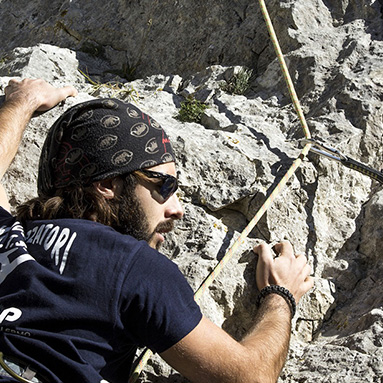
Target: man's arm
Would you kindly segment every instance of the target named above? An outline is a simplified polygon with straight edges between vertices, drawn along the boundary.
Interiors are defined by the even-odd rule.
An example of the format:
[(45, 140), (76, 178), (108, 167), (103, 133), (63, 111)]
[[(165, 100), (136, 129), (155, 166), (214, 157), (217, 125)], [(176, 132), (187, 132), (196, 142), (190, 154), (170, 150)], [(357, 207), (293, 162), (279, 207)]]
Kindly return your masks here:
[[(174, 346), (162, 353), (161, 357), (182, 374), (195, 383), (272, 383), (276, 382), (286, 359), (289, 345), (291, 326), (291, 313), (289, 305), (281, 296), (274, 294), (267, 296), (262, 303), (254, 321), (254, 325), (248, 334), (241, 342), (237, 342), (221, 329), (204, 317), (198, 326), (189, 334)], [(297, 302), (313, 285), (313, 279), (309, 276), (310, 270), (305, 256), (295, 257), (291, 245), (285, 242), (276, 246), (275, 250), (281, 254), (278, 258), (273, 259), (270, 249), (264, 243), (255, 249), (259, 256), (257, 271), (257, 283), (260, 290), (264, 287), (274, 283), (290, 290)]]
[[(78, 92), (71, 86), (60, 88), (56, 88), (42, 80), (37, 80), (25, 79), (21, 81), (11, 80), (5, 90), (5, 101), (0, 110), (0, 181), (15, 156), (24, 131), (34, 112), (38, 111), (42, 112), (50, 109), (69, 96), (75, 96)], [(0, 205), (9, 211), (9, 204), (2, 184), (0, 187)]]

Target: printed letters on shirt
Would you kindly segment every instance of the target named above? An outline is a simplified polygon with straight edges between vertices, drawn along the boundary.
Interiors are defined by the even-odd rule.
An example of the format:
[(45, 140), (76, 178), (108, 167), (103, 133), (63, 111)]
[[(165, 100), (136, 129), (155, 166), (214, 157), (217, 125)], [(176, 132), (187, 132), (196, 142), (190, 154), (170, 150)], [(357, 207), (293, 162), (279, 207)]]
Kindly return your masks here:
[(64, 227), (56, 226), (50, 223), (51, 224), (43, 224), (35, 226), (35, 227), (27, 232), (26, 239), (26, 243), (37, 244), (43, 246), (46, 251), (50, 251), (51, 258), (54, 262), (55, 266), (58, 266), (60, 274), (62, 274), (65, 268), (70, 249), (77, 235), (76, 232), (71, 233), (70, 229)]
[(19, 222), (15, 222), (11, 227), (5, 227), (7, 226), (0, 227), (0, 284), (4, 281), (7, 276), (19, 265), (27, 261), (34, 261), (34, 258), (29, 254), (28, 254), (26, 245), (23, 240), (24, 232), (23, 228)]

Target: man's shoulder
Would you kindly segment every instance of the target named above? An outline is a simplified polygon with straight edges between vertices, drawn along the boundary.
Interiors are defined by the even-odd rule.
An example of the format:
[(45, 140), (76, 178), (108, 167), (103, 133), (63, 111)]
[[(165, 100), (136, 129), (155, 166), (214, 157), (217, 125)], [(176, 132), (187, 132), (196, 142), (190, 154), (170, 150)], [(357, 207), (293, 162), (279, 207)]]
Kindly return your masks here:
[(92, 255), (92, 260), (98, 255), (105, 257), (107, 255), (110, 262), (113, 257), (118, 262), (129, 259), (129, 263), (133, 262), (139, 265), (156, 269), (159, 267), (169, 267), (173, 262), (156, 250), (151, 248), (146, 241), (140, 241), (129, 235), (123, 234), (110, 227), (98, 222), (82, 219), (64, 218), (49, 220), (32, 220), (21, 223), (5, 209), (0, 208), (0, 228), (6, 231), (10, 228), (16, 225), (23, 232), (23, 236), (28, 247), (32, 251), (36, 250), (36, 246), (42, 246), (46, 251), (55, 249), (55, 255), (58, 249), (64, 251), (70, 249), (69, 256), (71, 253), (82, 254), (85, 252)]

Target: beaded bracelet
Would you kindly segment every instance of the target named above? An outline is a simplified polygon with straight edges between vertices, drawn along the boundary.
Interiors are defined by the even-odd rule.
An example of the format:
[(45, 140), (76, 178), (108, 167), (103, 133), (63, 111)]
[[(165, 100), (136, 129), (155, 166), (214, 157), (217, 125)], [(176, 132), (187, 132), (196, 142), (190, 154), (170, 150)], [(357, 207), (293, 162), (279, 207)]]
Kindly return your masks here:
[(267, 295), (272, 294), (277, 294), (283, 297), (289, 305), (292, 315), (293, 318), (296, 312), (296, 302), (293, 296), (288, 289), (278, 285), (271, 285), (263, 288), (260, 292), (257, 298), (256, 302), (256, 306), (258, 309), (262, 301)]

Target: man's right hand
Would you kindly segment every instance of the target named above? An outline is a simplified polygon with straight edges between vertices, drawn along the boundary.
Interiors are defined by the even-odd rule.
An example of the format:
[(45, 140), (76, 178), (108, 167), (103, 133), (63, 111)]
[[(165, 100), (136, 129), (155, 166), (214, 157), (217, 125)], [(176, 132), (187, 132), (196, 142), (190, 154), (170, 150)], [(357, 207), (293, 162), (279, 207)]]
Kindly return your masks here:
[[(255, 318), (253, 327), (241, 342), (237, 342), (226, 333), (207, 319), (203, 318), (198, 326), (189, 334), (175, 345), (161, 354), (166, 361), (190, 380), (197, 383), (229, 383), (233, 382), (254, 383), (270, 383), (276, 381), (287, 356), (291, 327), (290, 309), (282, 297), (272, 294), (266, 298)], [(273, 248), (280, 256), (274, 259), (270, 247), (265, 244), (258, 245), (254, 250), (259, 256), (257, 271), (257, 283), (259, 289), (272, 284), (276, 284), (287, 288), (294, 296), (297, 301), (313, 286), (313, 279), (309, 275), (311, 270), (304, 255), (295, 257), (291, 243), (283, 242)]]
[[(16, 80), (10, 80), (8, 85), (5, 89), (5, 101), (0, 109), (0, 181), (15, 156), (25, 128), (35, 111), (43, 112), (49, 110), (69, 96), (76, 96), (77, 92), (75, 88), (71, 86), (60, 88), (55, 88), (43, 80), (37, 79), (25, 79), (20, 81)], [(9, 203), (2, 185), (0, 185), (0, 205), (9, 210)]]
[(17, 102), (30, 109), (31, 113), (37, 111), (41, 112), (46, 111), (52, 108), (60, 102), (70, 96), (77, 96), (77, 90), (72, 86), (68, 86), (60, 88), (56, 88), (41, 79), (24, 79), (20, 81), (12, 79), (5, 89), (5, 93), (6, 101), (13, 102)]
[(278, 285), (286, 288), (292, 293), (297, 303), (305, 293), (313, 287), (313, 279), (310, 275), (311, 271), (311, 267), (307, 264), (307, 258), (303, 255), (295, 255), (292, 245), (288, 242), (282, 242), (275, 245), (274, 249), (277, 255), (274, 259), (270, 248), (267, 244), (263, 243), (254, 248), (254, 252), (259, 256), (256, 273), (257, 286), (259, 290), (270, 285)]

